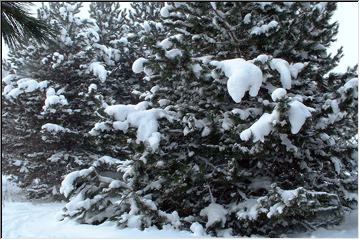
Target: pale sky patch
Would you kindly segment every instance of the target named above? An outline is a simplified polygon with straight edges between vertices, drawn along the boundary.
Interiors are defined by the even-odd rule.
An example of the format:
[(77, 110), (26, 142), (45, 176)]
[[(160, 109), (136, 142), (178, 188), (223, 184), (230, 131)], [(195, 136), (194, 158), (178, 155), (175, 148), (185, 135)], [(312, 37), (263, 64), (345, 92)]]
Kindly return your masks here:
[(335, 72), (340, 71), (338, 72), (346, 71), (348, 66), (352, 67), (358, 63), (359, 55), (358, 41), (359, 31), (359, 17), (358, 13), (359, 7), (359, 2), (343, 2), (338, 4), (338, 8), (334, 14), (333, 20), (339, 22), (339, 31), (337, 35), (337, 41), (332, 44), (330, 48), (331, 53), (335, 54), (338, 49), (343, 46), (344, 55), (340, 62), (339, 66), (332, 70)]

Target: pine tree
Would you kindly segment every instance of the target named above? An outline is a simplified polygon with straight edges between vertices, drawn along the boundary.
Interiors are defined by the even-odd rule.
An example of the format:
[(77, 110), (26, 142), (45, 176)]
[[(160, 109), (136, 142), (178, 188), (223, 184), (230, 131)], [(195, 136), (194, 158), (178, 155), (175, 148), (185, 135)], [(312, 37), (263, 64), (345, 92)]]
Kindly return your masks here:
[[(357, 177), (357, 80), (356, 67), (343, 74), (324, 74), (336, 66), (342, 54), (340, 49), (335, 56), (328, 55), (325, 50), (335, 38), (338, 25), (329, 21), (336, 8), (335, 3), (269, 3), (221, 2), (215, 3), (190, 2), (161, 4), (139, 3), (133, 4), (135, 10), (129, 13), (129, 23), (109, 43), (111, 48), (124, 49), (111, 43), (125, 35), (136, 59), (131, 68), (140, 83), (133, 86), (132, 94), (139, 98), (124, 99), (107, 96), (112, 90), (94, 85), (83, 95), (94, 99), (94, 111), (101, 121), (88, 121), (84, 126), (93, 125), (89, 134), (98, 156), (103, 155), (83, 169), (77, 169), (66, 176), (62, 182), (60, 191), (69, 201), (62, 215), (72, 217), (82, 223), (97, 224), (110, 220), (118, 222), (121, 227), (145, 228), (154, 225), (160, 228), (167, 224), (177, 229), (189, 229), (197, 234), (207, 233), (218, 236), (228, 234), (250, 236), (254, 234), (273, 237), (292, 232), (308, 230), (341, 222), (344, 212), (356, 205)], [(86, 59), (98, 65), (94, 69), (111, 69), (111, 65), (101, 52), (93, 51), (95, 45), (88, 42), (83, 46), (90, 46)], [(110, 14), (103, 19), (96, 11), (100, 7), (92, 7), (93, 17), (105, 24), (99, 28), (109, 40), (111, 35), (105, 23), (111, 22)], [(71, 125), (62, 124), (64, 133), (71, 134)], [(104, 9), (117, 9), (115, 4), (104, 4)], [(55, 91), (48, 88), (47, 92), (51, 97)], [(103, 71), (93, 71), (98, 78)], [(63, 115), (55, 116), (59, 119), (69, 119)], [(104, 39), (101, 45), (110, 48)], [(85, 111), (85, 105), (78, 106)], [(126, 83), (132, 82), (124, 77)], [(114, 16), (120, 16), (113, 10)], [(72, 99), (66, 96), (69, 103)]]
[(2, 2), (1, 5), (2, 13), (1, 13), (3, 21), (2, 20), (1, 30), (2, 36), (9, 48), (13, 49), (13, 50), (22, 46), (31, 38), (35, 39), (37, 42), (42, 43), (49, 41), (54, 37), (54, 33), (49, 25), (48, 25), (43, 21), (34, 17), (32, 17), (28, 11), (28, 7), (33, 5), (30, 3), (7, 2)]
[(98, 42), (93, 45), (98, 61), (102, 62), (108, 66), (109, 76), (129, 78), (130, 77), (129, 68), (126, 64), (132, 61), (131, 56), (132, 58), (131, 48), (129, 48), (127, 36), (128, 30), (126, 15), (126, 11), (120, 8), (120, 3), (100, 2), (94, 2), (90, 4), (90, 17), (94, 19), (99, 29), (98, 29), (100, 38)]
[[(21, 185), (27, 189), (30, 197), (47, 197), (52, 195), (59, 196), (58, 188), (64, 174), (81, 166), (86, 167), (93, 157), (97, 158), (96, 152), (92, 150), (87, 132), (90, 130), (96, 119), (93, 113), (96, 108), (96, 100), (94, 94), (88, 93), (92, 77), (95, 82), (105, 73), (101, 67), (93, 65), (90, 48), (91, 44), (98, 41), (99, 37), (91, 21), (77, 17), (81, 7), (81, 3), (49, 3), (48, 7), (44, 5), (38, 10), (39, 18), (48, 23), (57, 33), (58, 38), (50, 44), (40, 44), (30, 41), (27, 47), (21, 50), (10, 52), (10, 60), (17, 74), (9, 75), (2, 95), (10, 126), (6, 128), (16, 136), (11, 144), (11, 148), (4, 150), (7, 152), (16, 153), (16, 158), (23, 162), (11, 171), (16, 174), (16, 169), (26, 169), (19, 173)], [(12, 163), (10, 158), (9, 168), (12, 169), (17, 165)]]
[[(149, 26), (152, 36), (161, 34), (163, 30), (153, 21), (159, 20), (159, 16), (155, 17), (152, 15), (157, 8), (157, 12), (161, 9), (154, 6), (163, 6), (158, 3), (132, 3), (132, 11), (121, 10), (118, 3), (111, 3), (95, 2), (90, 5), (90, 15), (95, 21), (101, 25), (101, 35), (105, 36), (109, 35), (108, 40), (102, 40), (94, 46), (97, 58), (95, 61), (101, 62), (110, 72), (106, 81), (97, 87), (98, 108), (96, 112), (99, 122), (89, 133), (92, 135), (96, 146), (100, 147), (103, 151), (114, 157), (126, 157), (130, 151), (126, 143), (127, 138), (113, 134), (100, 134), (111, 132), (113, 119), (104, 112), (109, 104), (113, 104), (119, 102), (123, 104), (133, 104), (146, 97), (146, 93), (140, 91), (145, 91), (143, 87), (136, 78), (136, 74), (131, 69), (132, 63), (140, 56), (139, 45), (143, 43), (149, 32), (149, 29), (145, 29), (144, 23), (139, 24), (136, 19), (147, 19), (150, 21)], [(111, 53), (108, 57), (104, 57), (105, 53)]]

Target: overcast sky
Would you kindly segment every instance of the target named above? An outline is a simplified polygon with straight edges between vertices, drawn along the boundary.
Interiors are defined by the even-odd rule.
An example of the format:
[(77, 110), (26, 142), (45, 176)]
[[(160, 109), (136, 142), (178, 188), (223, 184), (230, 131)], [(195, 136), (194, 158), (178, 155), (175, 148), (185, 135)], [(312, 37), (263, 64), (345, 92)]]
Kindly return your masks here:
[[(340, 25), (339, 28), (339, 32), (337, 36), (337, 41), (331, 45), (330, 52), (332, 53), (336, 53), (337, 49), (343, 46), (344, 56), (341, 61), (339, 65), (335, 70), (341, 72), (346, 70), (348, 66), (353, 66), (358, 63), (358, 58), (359, 50), (358, 46), (359, 28), (359, 18), (358, 14), (359, 10), (359, 2), (342, 2), (338, 4), (338, 8), (333, 17), (333, 21), (338, 21)], [(84, 2), (84, 7), (80, 15), (84, 17), (88, 16), (87, 10), (90, 3), (88, 2)], [(8, 50), (2, 40), (2, 58), (6, 57)], [(129, 2), (120, 2), (121, 6), (129, 8), (130, 4)], [(34, 4), (37, 6), (41, 6), (41, 3), (37, 2)], [(34, 13), (36, 12), (36, 8), (34, 8)]]

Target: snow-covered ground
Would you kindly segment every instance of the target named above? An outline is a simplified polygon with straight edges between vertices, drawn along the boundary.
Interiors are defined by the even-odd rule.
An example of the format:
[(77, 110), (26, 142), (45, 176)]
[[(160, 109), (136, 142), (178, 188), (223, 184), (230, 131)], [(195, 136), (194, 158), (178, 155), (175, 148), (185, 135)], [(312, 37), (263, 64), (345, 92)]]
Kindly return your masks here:
[(344, 222), (340, 225), (338, 226), (332, 227), (329, 229), (321, 228), (313, 232), (309, 232), (305, 233), (297, 234), (293, 236), (288, 236), (290, 237), (303, 238), (358, 238), (358, 210), (354, 210), (347, 214), (346, 214)]
[(118, 229), (114, 223), (108, 222), (96, 226), (90, 225), (79, 224), (71, 220), (58, 221), (56, 218), (57, 213), (61, 210), (65, 203), (42, 203), (18, 202), (5, 202), (5, 206), (3, 206), (2, 233), (4, 238), (194, 238), (195, 236), (190, 232), (170, 230), (158, 230), (154, 228), (150, 228), (143, 231), (135, 229)]
[[(159, 230), (155, 228), (149, 228), (142, 231), (130, 228), (124, 229), (117, 228), (115, 222), (106, 222), (97, 226), (91, 225), (79, 224), (72, 220), (57, 221), (56, 217), (62, 210), (65, 203), (55, 202), (57, 203), (31, 202), (26, 201), (20, 189), (14, 184), (8, 181), (7, 177), (2, 176), (2, 237), (5, 238), (153, 238), (199, 238), (191, 232), (183, 231), (177, 231), (169, 228), (165, 230)], [(313, 232), (303, 233), (289, 236), (289, 237), (304, 238), (314, 237), (317, 238), (357, 238), (358, 234), (358, 211), (354, 210), (347, 215), (343, 224), (327, 230), (323, 228)]]
[[(192, 238), (196, 237), (191, 232), (170, 230), (159, 230), (154, 228), (150, 228), (143, 231), (135, 229), (118, 229), (114, 223), (108, 222), (96, 226), (79, 224), (71, 220), (60, 221), (56, 220), (56, 216), (65, 203), (41, 203), (19, 202), (9, 202), (5, 201), (3, 205), (2, 233), (4, 238)], [(331, 229), (320, 229), (311, 233), (305, 233), (294, 235), (288, 237), (300, 237), (304, 238), (313, 237), (342, 238), (357, 238), (358, 234), (357, 223), (357, 211), (352, 211), (346, 218), (344, 224), (335, 227)]]

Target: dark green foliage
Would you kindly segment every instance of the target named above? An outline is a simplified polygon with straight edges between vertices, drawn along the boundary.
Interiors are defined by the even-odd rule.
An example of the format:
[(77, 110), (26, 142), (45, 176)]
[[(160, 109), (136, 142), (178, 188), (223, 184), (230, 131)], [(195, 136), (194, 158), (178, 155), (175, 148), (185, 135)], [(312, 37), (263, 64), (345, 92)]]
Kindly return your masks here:
[(301, 231), (305, 231), (314, 230), (319, 227), (340, 223), (341, 218), (343, 214), (339, 200), (337, 195), (324, 192), (312, 192), (300, 187), (292, 191), (287, 191), (280, 188), (273, 184), (267, 195), (258, 199), (257, 203), (250, 208), (239, 205), (240, 210), (236, 215), (240, 222), (234, 223), (234, 228), (245, 235), (249, 236), (252, 234), (267, 235), (270, 237), (276, 237), (282, 232), (295, 233)]
[[(355, 158), (357, 141), (353, 140), (357, 118), (353, 113), (357, 105), (356, 93), (341, 90), (345, 82), (357, 75), (348, 74), (336, 76), (330, 74), (330, 79), (336, 79), (337, 84), (323, 88), (323, 83), (330, 80), (323, 75), (335, 66), (341, 56), (341, 51), (333, 57), (326, 54), (326, 50), (337, 32), (337, 23), (329, 24), (330, 17), (336, 8), (336, 4), (300, 3), (216, 3), (216, 10), (210, 3), (168, 3), (167, 16), (160, 21), (166, 31), (160, 31), (146, 19), (138, 20), (139, 32), (138, 36), (146, 50), (142, 57), (146, 58), (144, 65), (145, 81), (141, 89), (157, 87), (149, 99), (154, 107), (163, 107), (158, 100), (167, 99), (166, 109), (177, 112), (178, 118), (172, 123), (160, 121), (161, 148), (151, 153), (145, 146), (132, 148), (133, 156), (129, 164), (133, 170), (131, 181), (124, 181), (140, 199), (147, 199), (157, 206), (156, 212), (138, 207), (135, 216), (141, 216), (141, 226), (147, 226), (149, 221), (157, 225), (156, 215), (162, 212), (177, 212), (182, 227), (187, 228), (193, 223), (207, 221), (200, 213), (211, 202), (223, 205), (229, 212), (225, 226), (216, 222), (205, 230), (216, 235), (220, 229), (231, 228), (234, 234), (277, 236), (295, 227), (294, 231), (314, 229), (322, 225), (335, 224), (341, 221), (343, 213), (347, 208), (354, 206), (357, 176)], [(247, 60), (254, 59), (261, 54), (270, 55), (266, 62), (254, 61), (266, 76), (266, 81), (256, 97), (245, 96), (240, 104), (236, 104), (227, 94), (226, 82), (227, 78), (222, 71), (208, 63), (212, 60), (221, 60), (241, 57)], [(270, 66), (272, 58), (283, 58), (290, 63), (303, 62), (305, 67), (301, 73), (292, 80), (293, 85), (284, 99), (274, 102), (270, 96), (274, 88), (281, 86), (279, 73)], [(238, 136), (262, 115), (276, 110), (280, 114), (278, 123), (264, 141), (243, 141)], [(290, 131), (289, 110), (295, 99), (316, 110), (296, 135)], [(264, 215), (262, 208), (270, 209), (275, 207), (279, 199), (277, 193), (282, 189), (294, 193), (299, 190), (301, 197), (287, 206), (285, 210), (274, 218)], [(235, 219), (240, 205), (258, 201), (263, 206), (256, 210), (260, 216), (252, 221)], [(121, 224), (132, 225), (129, 215), (130, 209), (124, 209), (122, 204), (117, 204)], [(276, 19), (278, 26), (268, 31), (252, 34), (253, 30)], [(170, 46), (160, 46), (159, 42), (167, 38)], [(337, 112), (336, 105), (330, 109), (330, 101), (339, 105), (341, 113)], [(246, 14), (251, 14), (251, 19), (247, 24), (243, 20)], [(179, 54), (173, 57), (168, 54), (175, 49)], [(269, 186), (273, 183), (280, 187), (274, 190)], [(345, 125), (352, 126), (346, 134), (341, 131), (347, 131)], [(149, 187), (156, 183), (160, 183), (157, 188)], [(323, 208), (328, 210), (322, 212), (316, 211)], [(244, 118), (244, 110), (249, 110)]]
[(18, 49), (23, 46), (31, 39), (33, 39), (39, 43), (45, 43), (50, 41), (55, 37), (55, 33), (52, 29), (47, 23), (42, 20), (32, 17), (28, 11), (28, 8), (33, 5), (32, 3), (20, 2), (1, 2), (1, 17), (2, 21), (1, 28), (1, 32), (6, 44), (12, 49)]
[[(93, 157), (97, 158), (96, 149), (92, 149), (87, 133), (96, 120), (93, 112), (97, 105), (90, 103), (96, 100), (94, 95), (87, 95), (89, 84), (89, 76), (81, 66), (83, 64), (88, 64), (90, 56), (86, 56), (86, 42), (91, 42), (91, 36), (80, 34), (93, 24), (74, 16), (78, 12), (82, 4), (76, 3), (50, 3), (48, 8), (44, 6), (38, 10), (42, 20), (47, 22), (57, 32), (57, 38), (46, 45), (31, 41), (24, 48), (10, 52), (10, 61), (16, 74), (10, 75), (2, 96), (4, 113), (3, 120), (5, 132), (4, 159), (4, 172), (19, 175), (20, 186), (27, 188), (30, 198), (47, 198), (53, 195), (59, 198), (59, 186), (64, 174), (80, 167), (86, 167), (93, 161)], [(38, 83), (42, 82), (44, 87), (34, 91), (20, 84), (27, 80), (34, 81)], [(42, 128), (47, 123), (60, 125), (68, 131), (57, 133)], [(22, 93), (18, 96), (11, 95), (11, 91), (17, 89)], [(64, 17), (62, 9), (69, 7), (68, 15)], [(17, 166), (12, 163), (17, 160), (21, 160), (21, 165)], [(52, 94), (55, 100), (48, 99)]]

